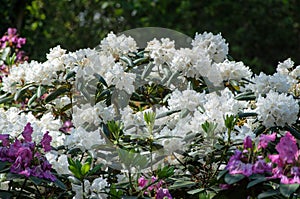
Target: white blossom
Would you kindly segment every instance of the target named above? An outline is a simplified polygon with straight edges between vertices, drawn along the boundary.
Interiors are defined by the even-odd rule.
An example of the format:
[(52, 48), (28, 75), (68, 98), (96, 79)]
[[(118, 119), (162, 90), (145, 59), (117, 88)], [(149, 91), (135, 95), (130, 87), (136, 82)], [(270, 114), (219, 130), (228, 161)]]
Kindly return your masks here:
[(127, 38), (127, 36), (123, 34), (119, 36), (116, 35), (112, 32), (108, 34), (107, 37), (102, 40), (100, 46), (101, 50), (107, 53), (111, 54), (115, 57), (119, 56), (123, 54), (127, 54), (130, 52), (136, 52), (137, 50), (137, 45), (135, 41), (132, 37), (128, 36)]
[(196, 33), (194, 40), (193, 39), (192, 44), (193, 48), (198, 49), (196, 48), (203, 49), (204, 49), (211, 58), (213, 61), (218, 63), (223, 61), (226, 57), (228, 53), (228, 45), (225, 40), (221, 35), (220, 33), (216, 35), (214, 35), (211, 33), (203, 32), (205, 33), (201, 34)]
[(266, 94), (266, 97), (259, 96), (256, 104), (257, 108), (255, 110), (258, 115), (258, 120), (262, 122), (263, 125), (267, 127), (278, 126), (284, 126), (287, 124), (294, 124), (298, 118), (297, 115), (299, 111), (299, 106), (297, 101), (290, 94), (288, 97), (288, 95), (284, 93), (280, 94), (271, 90), (270, 92)]

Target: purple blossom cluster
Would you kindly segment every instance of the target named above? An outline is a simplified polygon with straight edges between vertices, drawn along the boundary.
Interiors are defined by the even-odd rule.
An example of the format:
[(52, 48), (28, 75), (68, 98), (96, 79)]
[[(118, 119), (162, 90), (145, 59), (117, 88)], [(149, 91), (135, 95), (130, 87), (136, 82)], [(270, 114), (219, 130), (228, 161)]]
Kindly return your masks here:
[(290, 132), (286, 132), (284, 136), (281, 137), (279, 142), (275, 148), (279, 154), (268, 154), (266, 157), (262, 155), (263, 150), (267, 148), (269, 142), (274, 142), (276, 138), (277, 134), (275, 133), (268, 135), (261, 135), (259, 138), (259, 143), (256, 150), (253, 146), (253, 142), (249, 136), (244, 141), (243, 150), (236, 149), (233, 155), (231, 156), (226, 168), (229, 172), (229, 174), (240, 174), (244, 175), (248, 177), (254, 174), (266, 174), (267, 179), (280, 179), (280, 183), (285, 184), (289, 184), (300, 183), (300, 164), (299, 156), (300, 152), (297, 145), (296, 139), (292, 136)]
[(34, 142), (32, 142), (32, 137), (33, 129), (30, 123), (27, 123), (23, 130), (22, 135), (23, 139), (19, 139), (15, 138), (15, 140), (11, 143), (10, 139), (8, 134), (0, 134), (0, 141), (2, 141), (2, 146), (0, 146), (0, 161), (4, 162), (6, 161), (12, 163), (10, 168), (10, 172), (13, 173), (24, 175), (27, 177), (34, 176), (40, 178), (47, 179), (55, 182), (56, 178), (51, 172), (52, 165), (48, 161), (42, 154), (42, 150), (38, 150), (43, 147), (43, 151), (47, 152), (51, 150), (50, 142), (51, 144), (52, 139), (48, 132), (45, 133), (41, 141), (38, 145)]
[(13, 28), (8, 28), (7, 35), (4, 35), (0, 40), (1, 44), (1, 48), (4, 48), (8, 46), (15, 46), (17, 48), (21, 48), (26, 42), (26, 38), (24, 38), (18, 37), (17, 33), (17, 29)]
[[(9, 47), (15, 52), (16, 56), (15, 64), (16, 63), (21, 63), (29, 59), (27, 58), (29, 57), (25, 56), (25, 51), (20, 50), (22, 47), (26, 42), (26, 38), (19, 37), (17, 33), (17, 29), (13, 28), (8, 28), (7, 32), (0, 40), (0, 46), (1, 46), (0, 50)], [(6, 74), (8, 73), (8, 69), (6, 65), (4, 64), (0, 66), (0, 70), (4, 73)]]
[(139, 188), (144, 189), (146, 186), (148, 190), (143, 193), (149, 196), (152, 191), (156, 192), (155, 199), (172, 199), (172, 198), (171, 194), (170, 194), (168, 189), (164, 188), (162, 188), (163, 181), (161, 179), (159, 182), (155, 183), (158, 179), (156, 178), (158, 177), (152, 176), (150, 180), (147, 179), (143, 176), (141, 176), (138, 180), (138, 182)]

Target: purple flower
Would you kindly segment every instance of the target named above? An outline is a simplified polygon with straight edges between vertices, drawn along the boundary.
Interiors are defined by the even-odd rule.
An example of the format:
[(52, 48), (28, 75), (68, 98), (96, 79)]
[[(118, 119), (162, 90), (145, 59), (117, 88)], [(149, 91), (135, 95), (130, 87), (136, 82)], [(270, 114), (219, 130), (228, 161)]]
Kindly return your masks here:
[(243, 143), (244, 147), (244, 149), (252, 149), (253, 148), (252, 143), (252, 138), (251, 140), (250, 136), (247, 136), (244, 141)]
[(19, 174), (19, 173), (23, 171), (23, 169), (22, 165), (20, 161), (17, 161), (13, 163), (10, 168), (10, 172)]
[(31, 174), (31, 169), (28, 167), (26, 168), (22, 171), (21, 171), (17, 174), (26, 175), (24, 176), (29, 177)]
[(271, 141), (275, 141), (276, 137), (276, 133), (272, 133), (271, 135), (267, 135), (263, 134), (260, 136), (259, 141), (258, 149), (262, 148), (266, 148), (269, 142)]
[(43, 139), (41, 141), (42, 146), (45, 152), (47, 152), (51, 150), (51, 146), (50, 144), (52, 140), (52, 137), (50, 136), (48, 130), (45, 135), (44, 133)]
[(157, 191), (156, 196), (155, 198), (158, 199), (163, 199), (167, 198), (168, 199), (172, 199), (172, 197), (168, 190), (168, 189), (159, 188)]
[(69, 120), (67, 121), (65, 121), (63, 125), (59, 130), (65, 133), (66, 133), (70, 132), (73, 127), (74, 129), (73, 123)]
[(55, 181), (56, 179), (56, 177), (48, 170), (47, 170), (43, 172), (43, 178), (45, 178), (51, 181)]
[(260, 174), (267, 172), (271, 172), (272, 170), (272, 166), (269, 162), (268, 165), (262, 157), (258, 157), (258, 160), (254, 163), (253, 168), (253, 173)]
[(298, 148), (296, 143), (296, 139), (289, 133), (291, 132), (287, 132), (284, 137), (281, 138), (279, 143), (276, 146), (276, 150), (278, 151), (280, 159), (284, 160), (283, 161), (283, 162), (292, 163), (298, 158)]
[(219, 185), (220, 189), (225, 190), (229, 189), (230, 187), (231, 189), (231, 185), (227, 184), (221, 184)]
[(33, 132), (33, 128), (31, 127), (31, 123), (27, 123), (25, 127), (24, 128), (23, 133), (22, 131), (22, 136), (23, 136), (26, 142), (31, 142), (32, 140), (32, 136), (31, 136)]
[(2, 146), (6, 147), (9, 146), (10, 142), (9, 144), (9, 134), (0, 134), (0, 139), (2, 142)]
[(21, 48), (23, 44), (24, 45), (26, 42), (26, 38), (18, 38), (16, 43), (17, 43), (16, 47), (19, 48)]
[(16, 163), (18, 161), (20, 161), (25, 167), (30, 166), (30, 163), (33, 158), (31, 149), (28, 147), (23, 147), (19, 148), (16, 155), (17, 155)]

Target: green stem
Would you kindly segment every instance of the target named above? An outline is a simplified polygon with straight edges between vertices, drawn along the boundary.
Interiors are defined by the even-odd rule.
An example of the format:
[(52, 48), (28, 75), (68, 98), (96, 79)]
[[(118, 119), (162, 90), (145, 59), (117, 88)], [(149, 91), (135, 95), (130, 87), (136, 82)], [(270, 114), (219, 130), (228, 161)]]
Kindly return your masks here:
[(130, 188), (129, 192), (130, 190), (130, 194), (132, 194), (134, 190), (133, 183), (132, 182), (132, 178), (130, 170), (128, 173), (129, 180)]

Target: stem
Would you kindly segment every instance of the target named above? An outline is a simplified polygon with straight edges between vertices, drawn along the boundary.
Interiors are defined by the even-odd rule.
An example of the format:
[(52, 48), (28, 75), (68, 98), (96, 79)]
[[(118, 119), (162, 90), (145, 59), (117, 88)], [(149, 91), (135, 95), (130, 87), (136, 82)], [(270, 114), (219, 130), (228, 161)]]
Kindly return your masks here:
[(85, 199), (85, 191), (84, 178), (82, 181), (82, 191), (83, 195), (82, 193), (83, 199)]
[(16, 199), (19, 199), (23, 190), (28, 179), (29, 178), (25, 178), (24, 182), (23, 183), (20, 191)]
[(129, 180), (130, 188), (129, 192), (130, 190), (130, 194), (132, 194), (134, 190), (133, 183), (132, 182), (132, 178), (130, 170), (128, 173)]

